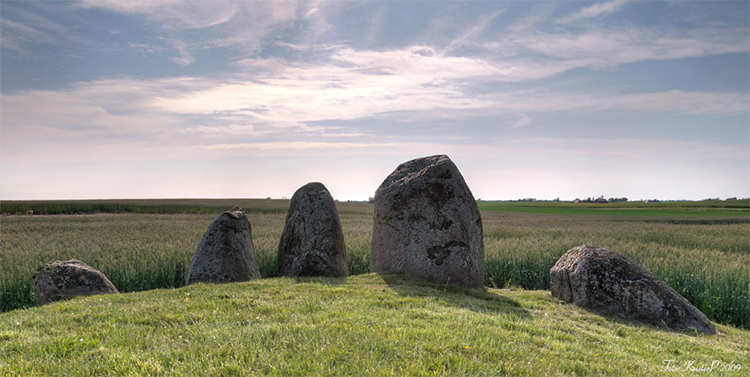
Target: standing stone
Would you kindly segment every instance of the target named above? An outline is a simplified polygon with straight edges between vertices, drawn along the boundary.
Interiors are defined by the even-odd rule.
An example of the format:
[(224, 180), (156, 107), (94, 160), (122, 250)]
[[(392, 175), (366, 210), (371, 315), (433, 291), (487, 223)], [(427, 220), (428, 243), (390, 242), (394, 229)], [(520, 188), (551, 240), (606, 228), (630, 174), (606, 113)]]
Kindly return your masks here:
[(337, 210), (332, 196), (323, 184), (315, 182), (307, 184), (296, 191), (292, 198), (278, 250), (278, 271), (281, 276), (318, 276), (341, 277), (348, 276), (348, 261), (343, 234)]
[(479, 210), (472, 194), (454, 163), (445, 154), (412, 160), (404, 163), (388, 176), (377, 190), (374, 199), (374, 220), (371, 247), (371, 268), (376, 273), (404, 273), (439, 283), (450, 283), (465, 287), (483, 288), (484, 250), (482, 224)]
[(254, 248), (251, 237), (251, 229), (249, 221), (241, 208), (236, 207), (230, 211), (225, 212), (219, 216), (212, 222), (202, 238), (193, 257), (188, 270), (187, 284), (202, 282), (220, 283), (244, 281), (261, 278), (258, 265), (256, 261)]
[(102, 294), (115, 294), (119, 292), (106, 276), (99, 271), (78, 260), (68, 260), (66, 261), (54, 261), (39, 268), (32, 277), (36, 301), (39, 305), (57, 301), (70, 299), (74, 297)]
[(610, 249), (591, 245), (583, 245), (567, 251), (550, 270), (550, 289), (553, 296), (588, 309), (600, 311), (622, 318), (641, 322), (658, 327), (666, 325), (669, 329), (681, 331), (694, 331), (715, 334), (716, 329), (706, 316), (646, 268)]

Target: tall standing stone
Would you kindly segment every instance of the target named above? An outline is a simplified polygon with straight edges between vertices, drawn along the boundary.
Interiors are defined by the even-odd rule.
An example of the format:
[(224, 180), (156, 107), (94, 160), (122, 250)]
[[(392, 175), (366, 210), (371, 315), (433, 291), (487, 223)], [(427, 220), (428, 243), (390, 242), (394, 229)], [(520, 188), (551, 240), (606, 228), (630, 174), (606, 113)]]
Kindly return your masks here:
[(39, 268), (32, 278), (36, 302), (40, 305), (56, 301), (69, 299), (75, 297), (102, 294), (114, 294), (119, 293), (117, 289), (103, 273), (78, 260), (68, 260), (66, 261), (54, 261)]
[(186, 283), (207, 282), (217, 283), (238, 282), (261, 278), (251, 237), (251, 226), (245, 214), (241, 208), (236, 207), (232, 210), (223, 213), (212, 222), (200, 241), (189, 267)]
[(604, 312), (618, 317), (641, 322), (658, 327), (666, 325), (669, 329), (681, 331), (696, 331), (714, 334), (716, 329), (706, 316), (670, 287), (646, 268), (610, 249), (591, 245), (583, 245), (567, 251), (550, 270), (550, 289), (553, 296), (585, 308)]
[(439, 283), (450, 283), (465, 287), (478, 288), (484, 287), (483, 273), (484, 265), (484, 247), (481, 217), (476, 203), (472, 194), (454, 163), (445, 154), (412, 160), (404, 163), (388, 176), (377, 190), (374, 199), (374, 220), (371, 247), (371, 268), (376, 273), (404, 273)]
[(280, 275), (287, 276), (320, 276), (341, 277), (348, 276), (348, 261), (343, 234), (337, 210), (332, 196), (324, 185), (316, 181), (305, 185), (296, 191), (292, 198), (278, 249), (278, 270)]

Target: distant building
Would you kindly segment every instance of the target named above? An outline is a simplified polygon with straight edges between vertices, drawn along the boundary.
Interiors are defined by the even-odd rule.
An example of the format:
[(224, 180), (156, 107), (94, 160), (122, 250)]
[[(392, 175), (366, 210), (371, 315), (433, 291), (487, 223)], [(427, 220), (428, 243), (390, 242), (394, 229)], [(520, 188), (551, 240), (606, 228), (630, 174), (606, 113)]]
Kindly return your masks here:
[(601, 197), (596, 199), (595, 198), (594, 203), (608, 203), (608, 200), (603, 197)]
[(581, 200), (578, 198), (577, 198), (572, 202), (575, 203), (581, 203)]

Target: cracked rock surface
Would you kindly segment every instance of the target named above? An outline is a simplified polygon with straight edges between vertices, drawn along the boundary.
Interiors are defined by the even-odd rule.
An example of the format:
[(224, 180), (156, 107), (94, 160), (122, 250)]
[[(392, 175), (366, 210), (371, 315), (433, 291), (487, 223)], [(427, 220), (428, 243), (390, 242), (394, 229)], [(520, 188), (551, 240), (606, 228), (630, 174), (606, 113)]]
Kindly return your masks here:
[(413, 160), (403, 163), (385, 179), (376, 192), (374, 199), (374, 220), (371, 247), (371, 268), (376, 273), (402, 273), (415, 276), (437, 283), (448, 283), (471, 288), (483, 288), (484, 250), (481, 216), (473, 196), (458, 169), (448, 156), (438, 155)]
[(716, 329), (706, 316), (670, 287), (646, 268), (608, 248), (591, 245), (582, 245), (567, 251), (550, 270), (550, 290), (553, 296), (591, 310), (599, 311), (622, 318), (677, 331), (694, 331), (715, 334)]

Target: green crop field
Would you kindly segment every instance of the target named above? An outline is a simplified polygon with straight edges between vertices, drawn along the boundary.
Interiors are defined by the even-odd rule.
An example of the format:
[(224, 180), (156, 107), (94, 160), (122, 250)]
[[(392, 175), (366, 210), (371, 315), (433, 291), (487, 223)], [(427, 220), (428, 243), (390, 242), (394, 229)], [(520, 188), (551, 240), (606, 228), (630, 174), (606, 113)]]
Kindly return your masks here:
[(743, 222), (750, 222), (750, 199), (743, 200), (713, 201), (645, 203), (641, 202), (606, 203), (602, 204), (594, 203), (546, 202), (528, 202), (490, 201), (478, 202), (480, 209), (490, 211), (570, 215), (626, 216), (673, 216), (696, 217), (731, 217), (730, 221)]
[[(517, 211), (503, 211), (502, 203), (481, 203), (485, 241), (485, 282), (490, 287), (521, 287), (527, 289), (549, 289), (549, 268), (566, 250), (587, 242), (609, 247), (634, 259), (652, 270), (716, 322), (750, 329), (750, 224), (745, 215), (732, 214), (727, 216), (706, 215), (672, 216), (576, 215), (564, 214), (568, 205), (545, 205), (558, 213), (524, 213)], [(122, 292), (179, 287), (183, 285), (187, 267), (200, 238), (212, 220), (223, 210), (239, 204), (246, 209), (252, 226), (253, 240), (263, 277), (275, 277), (276, 251), (281, 233), (288, 201), (270, 200), (227, 199), (221, 200), (95, 201), (98, 206), (131, 206), (131, 213), (40, 216), (44, 208), (63, 208), (63, 213), (81, 213), (93, 202), (5, 202), (0, 205), (0, 212), (13, 213), (34, 209), (35, 216), (0, 216), (0, 265), (4, 266), (0, 280), (0, 311), (34, 306), (30, 277), (39, 266), (56, 259), (79, 259), (104, 272)], [(361, 203), (338, 203), (349, 256), (349, 268), (352, 275), (369, 273), (369, 244), (372, 228), (372, 205)], [(175, 213), (188, 208), (201, 208), (211, 214), (153, 214), (141, 213), (150, 210), (166, 213)], [(505, 206), (524, 208), (537, 208), (523, 203), (512, 203)], [(700, 205), (682, 203), (680, 208), (702, 209)], [(659, 208), (672, 207), (673, 203), (665, 203)], [(712, 202), (697, 202), (723, 208)]]
[[(286, 213), (291, 200), (285, 199), (147, 199), (121, 199), (119, 200), (71, 200), (27, 201), (8, 201), (0, 202), (0, 214), (13, 215), (23, 215), (30, 211), (37, 215), (80, 214), (106, 213), (183, 214), (214, 214), (219, 213), (235, 206), (243, 207), (247, 213), (273, 214)], [(350, 203), (337, 203), (340, 213), (361, 213), (369, 211), (367, 206), (363, 206), (359, 203)]]

